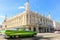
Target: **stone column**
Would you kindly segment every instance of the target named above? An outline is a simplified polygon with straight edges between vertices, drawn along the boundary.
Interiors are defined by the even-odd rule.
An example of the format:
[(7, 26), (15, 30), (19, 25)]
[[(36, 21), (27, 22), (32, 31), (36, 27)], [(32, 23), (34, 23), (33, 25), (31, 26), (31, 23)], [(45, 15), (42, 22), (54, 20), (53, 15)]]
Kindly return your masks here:
[(31, 29), (32, 32), (34, 30), (32, 26)]
[(39, 32), (39, 27), (36, 27), (36, 32), (40, 33)]
[(47, 33), (47, 29), (46, 27), (46, 31)]
[(43, 27), (43, 31), (44, 33), (44, 29)]
[(43, 24), (43, 20), (42, 18), (42, 22)]
[(49, 28), (49, 33), (50, 31), (50, 26)]

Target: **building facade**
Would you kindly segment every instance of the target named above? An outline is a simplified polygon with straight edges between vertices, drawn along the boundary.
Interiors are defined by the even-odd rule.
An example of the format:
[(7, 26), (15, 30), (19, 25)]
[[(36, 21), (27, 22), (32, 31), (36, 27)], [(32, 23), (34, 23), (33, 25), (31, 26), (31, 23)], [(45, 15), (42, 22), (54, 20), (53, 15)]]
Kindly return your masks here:
[(6, 29), (4, 28), (8, 29), (15, 28), (16, 27), (21, 28), (21, 27), (30, 29), (31, 31), (42, 32), (51, 32), (53, 29), (53, 21), (49, 18), (51, 17), (48, 18), (44, 16), (40, 15), (37, 13), (30, 10), (30, 6), (29, 2), (26, 2), (26, 10), (23, 12), (15, 16), (8, 19), (3, 22), (3, 29)]
[(60, 30), (60, 22), (54, 21), (53, 22), (53, 26), (55, 30)]

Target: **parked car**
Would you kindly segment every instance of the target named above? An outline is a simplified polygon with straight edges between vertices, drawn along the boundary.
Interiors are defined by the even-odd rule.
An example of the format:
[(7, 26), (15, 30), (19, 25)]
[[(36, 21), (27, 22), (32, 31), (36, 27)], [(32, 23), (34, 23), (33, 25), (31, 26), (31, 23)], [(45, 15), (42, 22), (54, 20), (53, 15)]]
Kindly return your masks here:
[(53, 33), (60, 33), (60, 31), (56, 31)]
[(58, 31), (53, 32), (56, 33), (58, 33)]
[(5, 30), (4, 32), (5, 38), (11, 38), (9, 37), (13, 38), (24, 37), (29, 37), (34, 36), (38, 33), (37, 32), (31, 31), (28, 29), (22, 29), (16, 30), (17, 29), (13, 30)]

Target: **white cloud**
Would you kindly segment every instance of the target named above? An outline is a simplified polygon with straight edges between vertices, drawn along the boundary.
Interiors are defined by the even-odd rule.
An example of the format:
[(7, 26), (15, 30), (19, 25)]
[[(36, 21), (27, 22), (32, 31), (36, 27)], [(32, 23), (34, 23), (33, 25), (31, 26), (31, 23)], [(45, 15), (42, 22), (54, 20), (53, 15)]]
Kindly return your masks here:
[(0, 18), (3, 18), (4, 20), (5, 16), (0, 16)]
[(19, 9), (25, 9), (25, 7), (24, 6), (20, 6), (20, 7), (17, 8)]

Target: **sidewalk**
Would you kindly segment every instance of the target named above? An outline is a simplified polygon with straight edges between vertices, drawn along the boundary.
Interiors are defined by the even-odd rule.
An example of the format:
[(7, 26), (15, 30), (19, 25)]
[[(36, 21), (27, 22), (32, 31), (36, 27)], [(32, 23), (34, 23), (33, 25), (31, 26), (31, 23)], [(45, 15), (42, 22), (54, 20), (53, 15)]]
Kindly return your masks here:
[(50, 40), (60, 40), (60, 34), (52, 33), (38, 33), (37, 36), (42, 36), (44, 38), (50, 38)]

